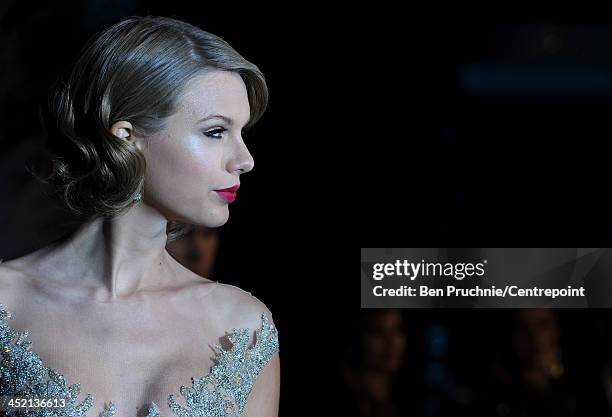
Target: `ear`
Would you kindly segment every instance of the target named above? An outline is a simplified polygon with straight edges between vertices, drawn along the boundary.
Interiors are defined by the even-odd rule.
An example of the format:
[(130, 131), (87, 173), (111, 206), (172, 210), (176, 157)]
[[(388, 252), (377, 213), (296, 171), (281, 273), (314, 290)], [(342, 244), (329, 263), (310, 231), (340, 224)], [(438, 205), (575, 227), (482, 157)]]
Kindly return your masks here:
[(137, 149), (142, 150), (141, 144), (139, 140), (134, 136), (133, 132), (133, 128), (130, 122), (124, 121), (118, 121), (111, 126), (110, 131), (113, 135), (119, 138), (127, 140), (131, 142), (135, 145)]
[(131, 136), (132, 132), (132, 126), (130, 122), (124, 121), (118, 121), (113, 124), (110, 129), (110, 132), (117, 137), (127, 139)]

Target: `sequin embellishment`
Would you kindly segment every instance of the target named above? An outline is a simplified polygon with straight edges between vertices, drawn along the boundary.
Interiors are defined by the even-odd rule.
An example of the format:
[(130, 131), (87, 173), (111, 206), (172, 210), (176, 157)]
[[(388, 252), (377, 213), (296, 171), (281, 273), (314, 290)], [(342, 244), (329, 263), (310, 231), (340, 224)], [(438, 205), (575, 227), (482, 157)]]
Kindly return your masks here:
[[(192, 387), (180, 386), (180, 394), (185, 398), (186, 406), (180, 405), (172, 394), (168, 396), (168, 406), (177, 417), (240, 417), (246, 404), (248, 396), (257, 377), (261, 371), (279, 349), (278, 332), (263, 312), (261, 318), (262, 324), (260, 329), (255, 330), (255, 342), (249, 348), (249, 329), (233, 329), (229, 337), (233, 347), (226, 351), (218, 344), (214, 345), (216, 351), (210, 373), (200, 378), (191, 377)], [(90, 393), (79, 403), (80, 383), (67, 386), (67, 381), (57, 369), (46, 367), (36, 353), (31, 350), (31, 341), (26, 340), (29, 331), (17, 332), (7, 324), (12, 315), (0, 303), (0, 395), (6, 395), (27, 397), (64, 398), (66, 406), (62, 408), (33, 409), (26, 411), (7, 411), (8, 416), (49, 417), (85, 417), (88, 410), (94, 405), (95, 397)], [(110, 400), (108, 404), (98, 417), (115, 417), (118, 407)], [(162, 417), (155, 402), (150, 402), (147, 417)]]

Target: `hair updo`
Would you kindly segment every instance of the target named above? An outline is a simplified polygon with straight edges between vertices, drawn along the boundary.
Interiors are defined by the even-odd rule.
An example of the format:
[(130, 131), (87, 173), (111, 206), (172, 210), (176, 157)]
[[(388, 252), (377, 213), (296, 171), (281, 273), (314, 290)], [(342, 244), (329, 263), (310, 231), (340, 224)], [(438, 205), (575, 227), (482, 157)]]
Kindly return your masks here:
[[(131, 142), (117, 137), (110, 133), (111, 126), (122, 119), (131, 123), (135, 134), (146, 137), (164, 129), (166, 117), (173, 114), (184, 87), (190, 79), (208, 69), (231, 71), (239, 74), (246, 85), (251, 113), (247, 129), (261, 117), (268, 103), (268, 92), (265, 79), (258, 67), (246, 60), (224, 40), (186, 22), (167, 17), (147, 16), (130, 16), (99, 32), (86, 43), (67, 76), (60, 77), (50, 90), (47, 107), (41, 109), (43, 122), (49, 133), (49, 150), (53, 157), (51, 174), (45, 179), (73, 213), (84, 219), (103, 216), (116, 216), (129, 208), (138, 194), (143, 192), (146, 165), (144, 157)], [(181, 236), (191, 227), (170, 220), (168, 232), (169, 242)]]

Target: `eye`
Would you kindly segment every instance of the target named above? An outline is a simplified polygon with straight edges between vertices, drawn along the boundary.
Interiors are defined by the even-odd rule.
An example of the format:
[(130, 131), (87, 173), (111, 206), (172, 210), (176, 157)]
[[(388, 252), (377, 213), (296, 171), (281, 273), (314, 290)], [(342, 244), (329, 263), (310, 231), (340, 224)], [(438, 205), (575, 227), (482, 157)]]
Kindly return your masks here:
[(222, 139), (222, 137), (220, 135), (228, 129), (222, 128), (214, 128), (216, 129), (212, 129), (205, 132), (204, 133), (206, 136), (217, 139)]

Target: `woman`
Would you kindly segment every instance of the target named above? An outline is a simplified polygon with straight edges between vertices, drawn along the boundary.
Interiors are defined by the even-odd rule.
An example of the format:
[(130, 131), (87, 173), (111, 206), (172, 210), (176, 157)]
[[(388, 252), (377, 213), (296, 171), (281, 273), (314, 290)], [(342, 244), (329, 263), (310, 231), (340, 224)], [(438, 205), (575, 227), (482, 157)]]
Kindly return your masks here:
[[(232, 416), (236, 415), (269, 417), (278, 415), (280, 372), (277, 335), (270, 311), (257, 299), (239, 288), (200, 277), (173, 259), (166, 250), (166, 242), (180, 236), (190, 224), (214, 228), (225, 224), (242, 175), (252, 170), (254, 163), (241, 134), (264, 113), (268, 96), (263, 74), (222, 39), (184, 22), (167, 17), (129, 17), (97, 34), (82, 51), (67, 80), (56, 84), (47, 114), (55, 167), (49, 179), (69, 206), (84, 221), (73, 233), (33, 253), (0, 264), (0, 346), (2, 350), (0, 394), (65, 399), (54, 404), (57, 415), (129, 415)], [(31, 352), (14, 332), (28, 329)], [(78, 397), (77, 381), (88, 396)], [(179, 390), (184, 400), (169, 394)], [(26, 409), (8, 408), (10, 413)], [(43, 409), (26, 410), (43, 413)]]

